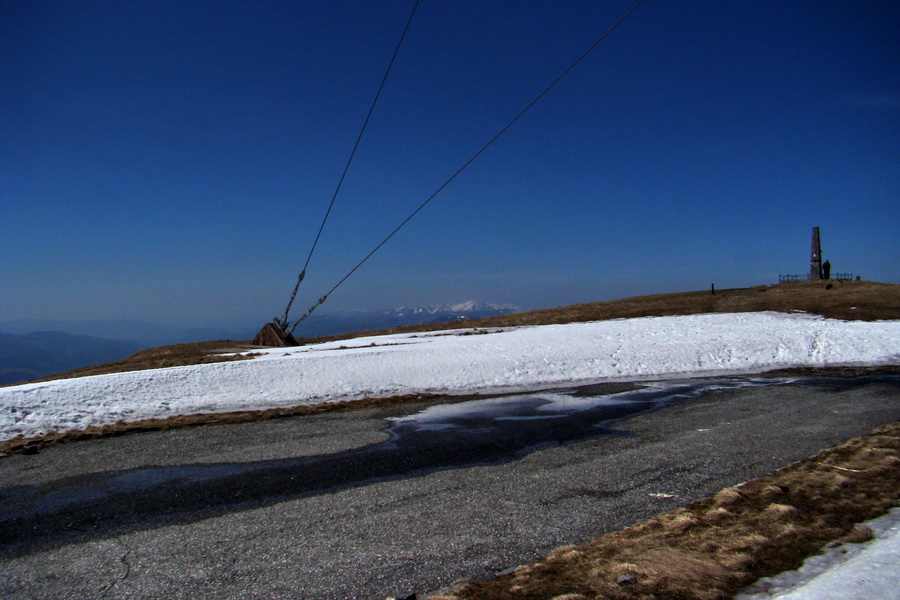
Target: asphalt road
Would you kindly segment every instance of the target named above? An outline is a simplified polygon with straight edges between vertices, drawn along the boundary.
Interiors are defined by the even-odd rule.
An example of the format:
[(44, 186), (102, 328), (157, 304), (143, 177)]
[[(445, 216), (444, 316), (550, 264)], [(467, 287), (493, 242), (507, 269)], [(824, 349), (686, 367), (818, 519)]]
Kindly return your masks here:
[[(365, 454), (366, 448), (388, 449), (398, 439), (385, 431), (386, 419), (414, 409), (376, 409), (315, 417), (144, 434), (64, 445), (32, 456), (13, 456), (0, 460), (0, 540), (0, 596), (14, 598), (350, 598), (383, 600), (386, 596), (432, 591), (460, 579), (483, 577), (533, 560), (558, 545), (581, 543), (771, 471), (900, 417), (900, 377), (848, 387), (839, 380), (818, 379), (815, 385), (761, 387), (715, 391), (615, 423), (616, 430), (630, 433), (547, 447), (501, 464), (430, 470), (411, 464), (412, 473), (385, 475), (379, 481), (331, 480), (329, 476), (357, 471), (375, 473), (386, 455)], [(306, 465), (328, 455), (344, 457), (320, 469), (326, 491), (292, 485), (292, 468), (302, 480)], [(97, 494), (95, 482), (112, 482), (120, 496)], [(459, 455), (459, 448), (447, 446), (445, 454)], [(229, 504), (227, 489), (240, 491)]]

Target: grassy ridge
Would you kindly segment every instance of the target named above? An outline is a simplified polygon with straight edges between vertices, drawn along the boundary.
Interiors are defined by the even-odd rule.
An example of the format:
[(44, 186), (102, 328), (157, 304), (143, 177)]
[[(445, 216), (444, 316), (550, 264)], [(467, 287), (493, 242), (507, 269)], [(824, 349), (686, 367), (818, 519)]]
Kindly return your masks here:
[[(421, 332), (463, 328), (504, 327), (568, 323), (639, 317), (685, 315), (718, 312), (801, 311), (838, 319), (853, 320), (900, 319), (900, 285), (861, 281), (821, 281), (791, 283), (735, 289), (662, 294), (552, 308), (465, 321), (402, 327), (389, 330), (370, 331), (326, 337), (301, 339), (300, 343), (311, 343), (398, 332)], [(38, 381), (87, 376), (119, 372), (252, 358), (253, 346), (244, 341), (219, 340), (167, 346), (142, 350), (127, 359), (58, 374)], [(243, 352), (243, 355), (219, 356), (224, 351)]]

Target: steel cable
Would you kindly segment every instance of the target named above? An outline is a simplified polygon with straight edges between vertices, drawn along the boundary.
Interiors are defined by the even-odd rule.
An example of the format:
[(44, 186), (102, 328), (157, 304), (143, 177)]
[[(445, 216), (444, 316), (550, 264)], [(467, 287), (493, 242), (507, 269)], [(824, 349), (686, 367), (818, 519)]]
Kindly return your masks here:
[(305, 277), (307, 269), (325, 226), (361, 141), (379, 98), (405, 38), (419, 4), (420, 0), (416, 0), (412, 10), (385, 72), (345, 166), (326, 212), (303, 267), (300, 273), (282, 318), (273, 320), (284, 330), (293, 331), (296, 324), (292, 327), (288, 328), (288, 315), (298, 292), (299, 286)]
[(443, 190), (545, 95), (554, 87), (577, 65), (643, 4), (645, 0), (638, 0), (630, 9), (531, 101), (445, 181), (423, 202), (370, 252), (296, 321), (288, 329), (289, 334), (317, 308), (326, 301), (328, 297), (361, 267)]

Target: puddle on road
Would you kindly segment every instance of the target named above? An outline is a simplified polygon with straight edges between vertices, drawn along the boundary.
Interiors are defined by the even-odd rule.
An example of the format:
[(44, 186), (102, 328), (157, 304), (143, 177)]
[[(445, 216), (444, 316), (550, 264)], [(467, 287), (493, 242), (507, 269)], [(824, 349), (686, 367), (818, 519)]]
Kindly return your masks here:
[(0, 548), (75, 535), (94, 535), (174, 518), (198, 518), (221, 511), (250, 508), (278, 501), (394, 479), (423, 475), (445, 469), (507, 462), (546, 446), (573, 443), (613, 433), (611, 426), (617, 421), (713, 390), (791, 383), (788, 379), (738, 378), (724, 380), (651, 383), (646, 388), (609, 395), (583, 395), (588, 386), (551, 392), (525, 394), (433, 406), (415, 414), (393, 419), (387, 430), (388, 441), (333, 454), (247, 463), (204, 464), (141, 468), (128, 471), (87, 475), (39, 486), (25, 486), (0, 489)]

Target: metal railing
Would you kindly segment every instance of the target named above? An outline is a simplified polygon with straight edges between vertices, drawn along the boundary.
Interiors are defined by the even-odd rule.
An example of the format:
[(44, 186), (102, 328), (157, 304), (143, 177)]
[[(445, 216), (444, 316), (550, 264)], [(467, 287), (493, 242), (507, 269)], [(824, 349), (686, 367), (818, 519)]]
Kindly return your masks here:
[[(820, 280), (825, 281), (825, 279), (811, 278), (809, 274), (797, 275), (785, 274), (787, 275), (779, 274), (779, 283), (788, 282), (793, 282), (815, 280)], [(829, 280), (849, 281), (854, 279), (853, 273), (833, 273), (829, 278)]]

